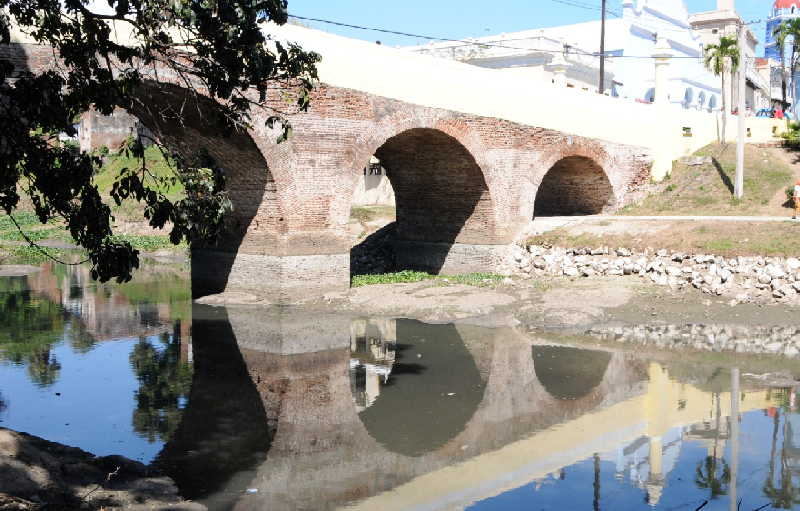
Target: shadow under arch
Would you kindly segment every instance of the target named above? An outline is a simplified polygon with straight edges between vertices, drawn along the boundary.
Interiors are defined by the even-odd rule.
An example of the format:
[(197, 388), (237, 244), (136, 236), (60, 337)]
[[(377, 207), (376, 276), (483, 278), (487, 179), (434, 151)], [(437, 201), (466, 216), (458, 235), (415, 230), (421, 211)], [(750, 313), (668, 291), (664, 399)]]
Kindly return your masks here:
[(601, 213), (614, 202), (613, 188), (604, 170), (597, 162), (585, 156), (574, 155), (563, 158), (555, 163), (547, 172), (539, 185), (534, 204), (534, 216), (559, 216), (597, 214)]
[(494, 215), (488, 186), (481, 168), (469, 150), (456, 138), (438, 129), (421, 127), (404, 130), (386, 140), (373, 152), (384, 168), (395, 194), (396, 208), (396, 220), (394, 231), (397, 269), (413, 269), (438, 273), (443, 269), (451, 246), (457, 242), (481, 244), (494, 234)]
[(191, 262), (192, 282), (192, 294), (194, 298), (224, 291), (229, 279), (236, 256), (239, 252), (247, 253), (250, 248), (257, 250), (253, 241), (247, 242), (246, 238), (257, 214), (261, 212), (253, 230), (258, 232), (259, 242), (263, 242), (263, 238), (276, 238), (283, 227), (281, 211), (277, 197), (275, 181), (264, 156), (247, 130), (230, 126), (223, 121), (222, 107), (212, 99), (176, 85), (146, 81), (136, 93), (136, 100), (125, 109), (140, 121), (160, 143), (190, 162), (198, 162), (198, 156), (207, 153), (224, 172), (227, 192), (233, 207), (225, 222), (225, 233), (215, 246), (193, 246)]
[(535, 345), (532, 349), (532, 356), (534, 363), (534, 367), (538, 380), (552, 397), (559, 400), (575, 400), (580, 399), (588, 395), (602, 382), (611, 359), (611, 354), (604, 351), (590, 350), (561, 346)]
[(225, 309), (195, 304), (192, 311), (192, 344), (194, 369), (191, 389), (180, 425), (154, 461), (154, 465), (163, 471), (174, 480), (184, 498), (195, 500), (202, 499), (209, 509), (226, 509), (245, 491), (253, 473), (264, 460), (271, 446), (275, 431), (275, 424), (270, 422), (261, 397), (240, 351)]
[[(415, 457), (434, 451), (454, 438), (464, 430), (483, 400), (486, 383), (483, 379), (473, 357), (454, 325), (431, 325), (412, 320), (396, 320), (397, 339), (394, 363), (385, 383), (380, 385), (380, 393), (372, 403), (359, 413), (359, 418), (370, 436), (388, 450), (398, 454)], [(351, 371), (351, 378), (357, 377)]]

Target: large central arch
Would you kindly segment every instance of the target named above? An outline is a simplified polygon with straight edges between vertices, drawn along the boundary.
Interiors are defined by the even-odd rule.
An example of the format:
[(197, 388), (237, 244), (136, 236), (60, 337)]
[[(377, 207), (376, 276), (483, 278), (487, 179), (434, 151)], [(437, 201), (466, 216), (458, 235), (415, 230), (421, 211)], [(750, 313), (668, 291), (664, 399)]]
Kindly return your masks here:
[(479, 243), (491, 232), (493, 211), (488, 187), (482, 170), (471, 153), (454, 137), (438, 129), (426, 128), (412, 128), (390, 137), (375, 151), (375, 155), (387, 171), (396, 199), (396, 226), (395, 245), (397, 265), (402, 269), (414, 269), (438, 273), (443, 271), (460, 272), (460, 268), (451, 259), (449, 268), (445, 268), (452, 246), (456, 243)]

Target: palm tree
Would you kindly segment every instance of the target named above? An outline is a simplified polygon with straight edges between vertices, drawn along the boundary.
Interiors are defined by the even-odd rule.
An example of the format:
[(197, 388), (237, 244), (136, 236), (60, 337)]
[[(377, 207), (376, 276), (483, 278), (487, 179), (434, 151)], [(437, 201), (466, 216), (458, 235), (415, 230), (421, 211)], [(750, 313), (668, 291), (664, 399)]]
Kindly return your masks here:
[(785, 48), (786, 38), (783, 29), (783, 23), (775, 27), (773, 34), (775, 37), (776, 43), (780, 58), (781, 76), (782, 108), (784, 108), (787, 103), (787, 82), (785, 62)]
[(722, 36), (720, 40), (719, 44), (710, 44), (706, 48), (705, 64), (717, 76), (721, 76), (722, 100), (722, 104), (723, 114), (722, 119), (721, 140), (724, 145), (725, 141), (726, 127), (729, 106), (727, 103), (726, 94), (726, 74), (735, 72), (739, 64), (740, 56), (736, 38), (729, 36)]
[[(785, 75), (784, 56), (783, 54), (787, 39), (791, 39), (791, 54), (789, 62), (790, 73), (792, 78), (792, 94), (791, 92), (793, 110), (796, 112), (796, 86), (794, 82), (798, 64), (800, 57), (800, 19), (793, 19), (788, 21), (783, 22), (779, 27), (780, 32), (777, 38), (779, 42), (779, 48), (781, 51), (781, 62), (783, 69), (784, 76), (783, 81), (786, 82)], [(784, 94), (784, 104), (786, 99)]]

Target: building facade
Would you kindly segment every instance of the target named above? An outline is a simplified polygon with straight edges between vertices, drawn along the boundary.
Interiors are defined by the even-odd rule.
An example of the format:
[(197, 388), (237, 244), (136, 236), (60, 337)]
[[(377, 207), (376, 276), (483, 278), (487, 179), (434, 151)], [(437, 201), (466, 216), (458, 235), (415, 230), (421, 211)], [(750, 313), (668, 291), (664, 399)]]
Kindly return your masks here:
[(744, 73), (745, 83), (745, 104), (747, 108), (754, 110), (770, 107), (771, 93), (770, 83), (759, 70), (756, 55), (758, 40), (754, 33), (743, 21), (735, 9), (734, 0), (717, 0), (717, 10), (696, 13), (689, 16), (689, 21), (694, 32), (699, 38), (704, 49), (713, 44), (719, 44), (721, 37), (728, 37), (738, 41), (740, 28), (744, 29), (744, 44), (739, 61), (738, 69), (734, 72), (726, 72), (726, 86), (730, 83), (730, 91), (726, 91), (726, 99), (731, 99), (731, 110), (735, 109), (739, 103), (738, 96), (738, 85), (740, 77), (740, 73)]
[[(605, 94), (644, 102), (653, 102), (655, 91), (655, 71), (652, 56), (663, 49), (656, 46), (660, 40), (668, 46), (671, 58), (667, 73), (667, 95), (670, 103), (689, 109), (711, 111), (720, 110), (722, 103), (721, 79), (707, 69), (704, 60), (706, 44), (718, 42), (721, 35), (728, 35), (740, 19), (734, 8), (732, 0), (719, 0), (716, 11), (690, 15), (683, 0), (622, 0), (622, 17), (607, 19), (605, 46), (607, 69), (605, 80)], [(478, 38), (461, 43), (434, 43), (408, 48), (412, 51), (458, 60), (476, 65), (528, 73), (531, 79), (556, 81), (555, 71), (566, 67), (566, 86), (597, 91), (599, 78), (599, 62), (600, 20), (588, 22)], [(748, 30), (746, 54), (751, 56), (746, 74), (748, 81), (748, 106), (753, 109), (767, 106), (769, 102), (769, 83), (760, 76), (753, 65), (758, 39)]]

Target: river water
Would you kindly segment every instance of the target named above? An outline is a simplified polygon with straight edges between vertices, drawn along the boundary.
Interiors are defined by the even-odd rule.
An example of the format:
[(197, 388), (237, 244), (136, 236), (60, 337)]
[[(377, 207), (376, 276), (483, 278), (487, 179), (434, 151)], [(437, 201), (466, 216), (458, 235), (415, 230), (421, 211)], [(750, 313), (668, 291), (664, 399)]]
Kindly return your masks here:
[(406, 319), (366, 318), (281, 308), (215, 307), (192, 304), (185, 270), (162, 265), (143, 271), (133, 283), (112, 286), (91, 282), (85, 269), (47, 266), (27, 276), (0, 277), (0, 425), (101, 455), (119, 454), (159, 467), (175, 480), (184, 496), (215, 509), (515, 510), (519, 509), (708, 510), (800, 509), (800, 414), (794, 388), (786, 384), (768, 387), (759, 374), (782, 372), (785, 380), (800, 376), (800, 363), (791, 359), (688, 352), (674, 353), (598, 343), (595, 337), (457, 325), (432, 325)]

